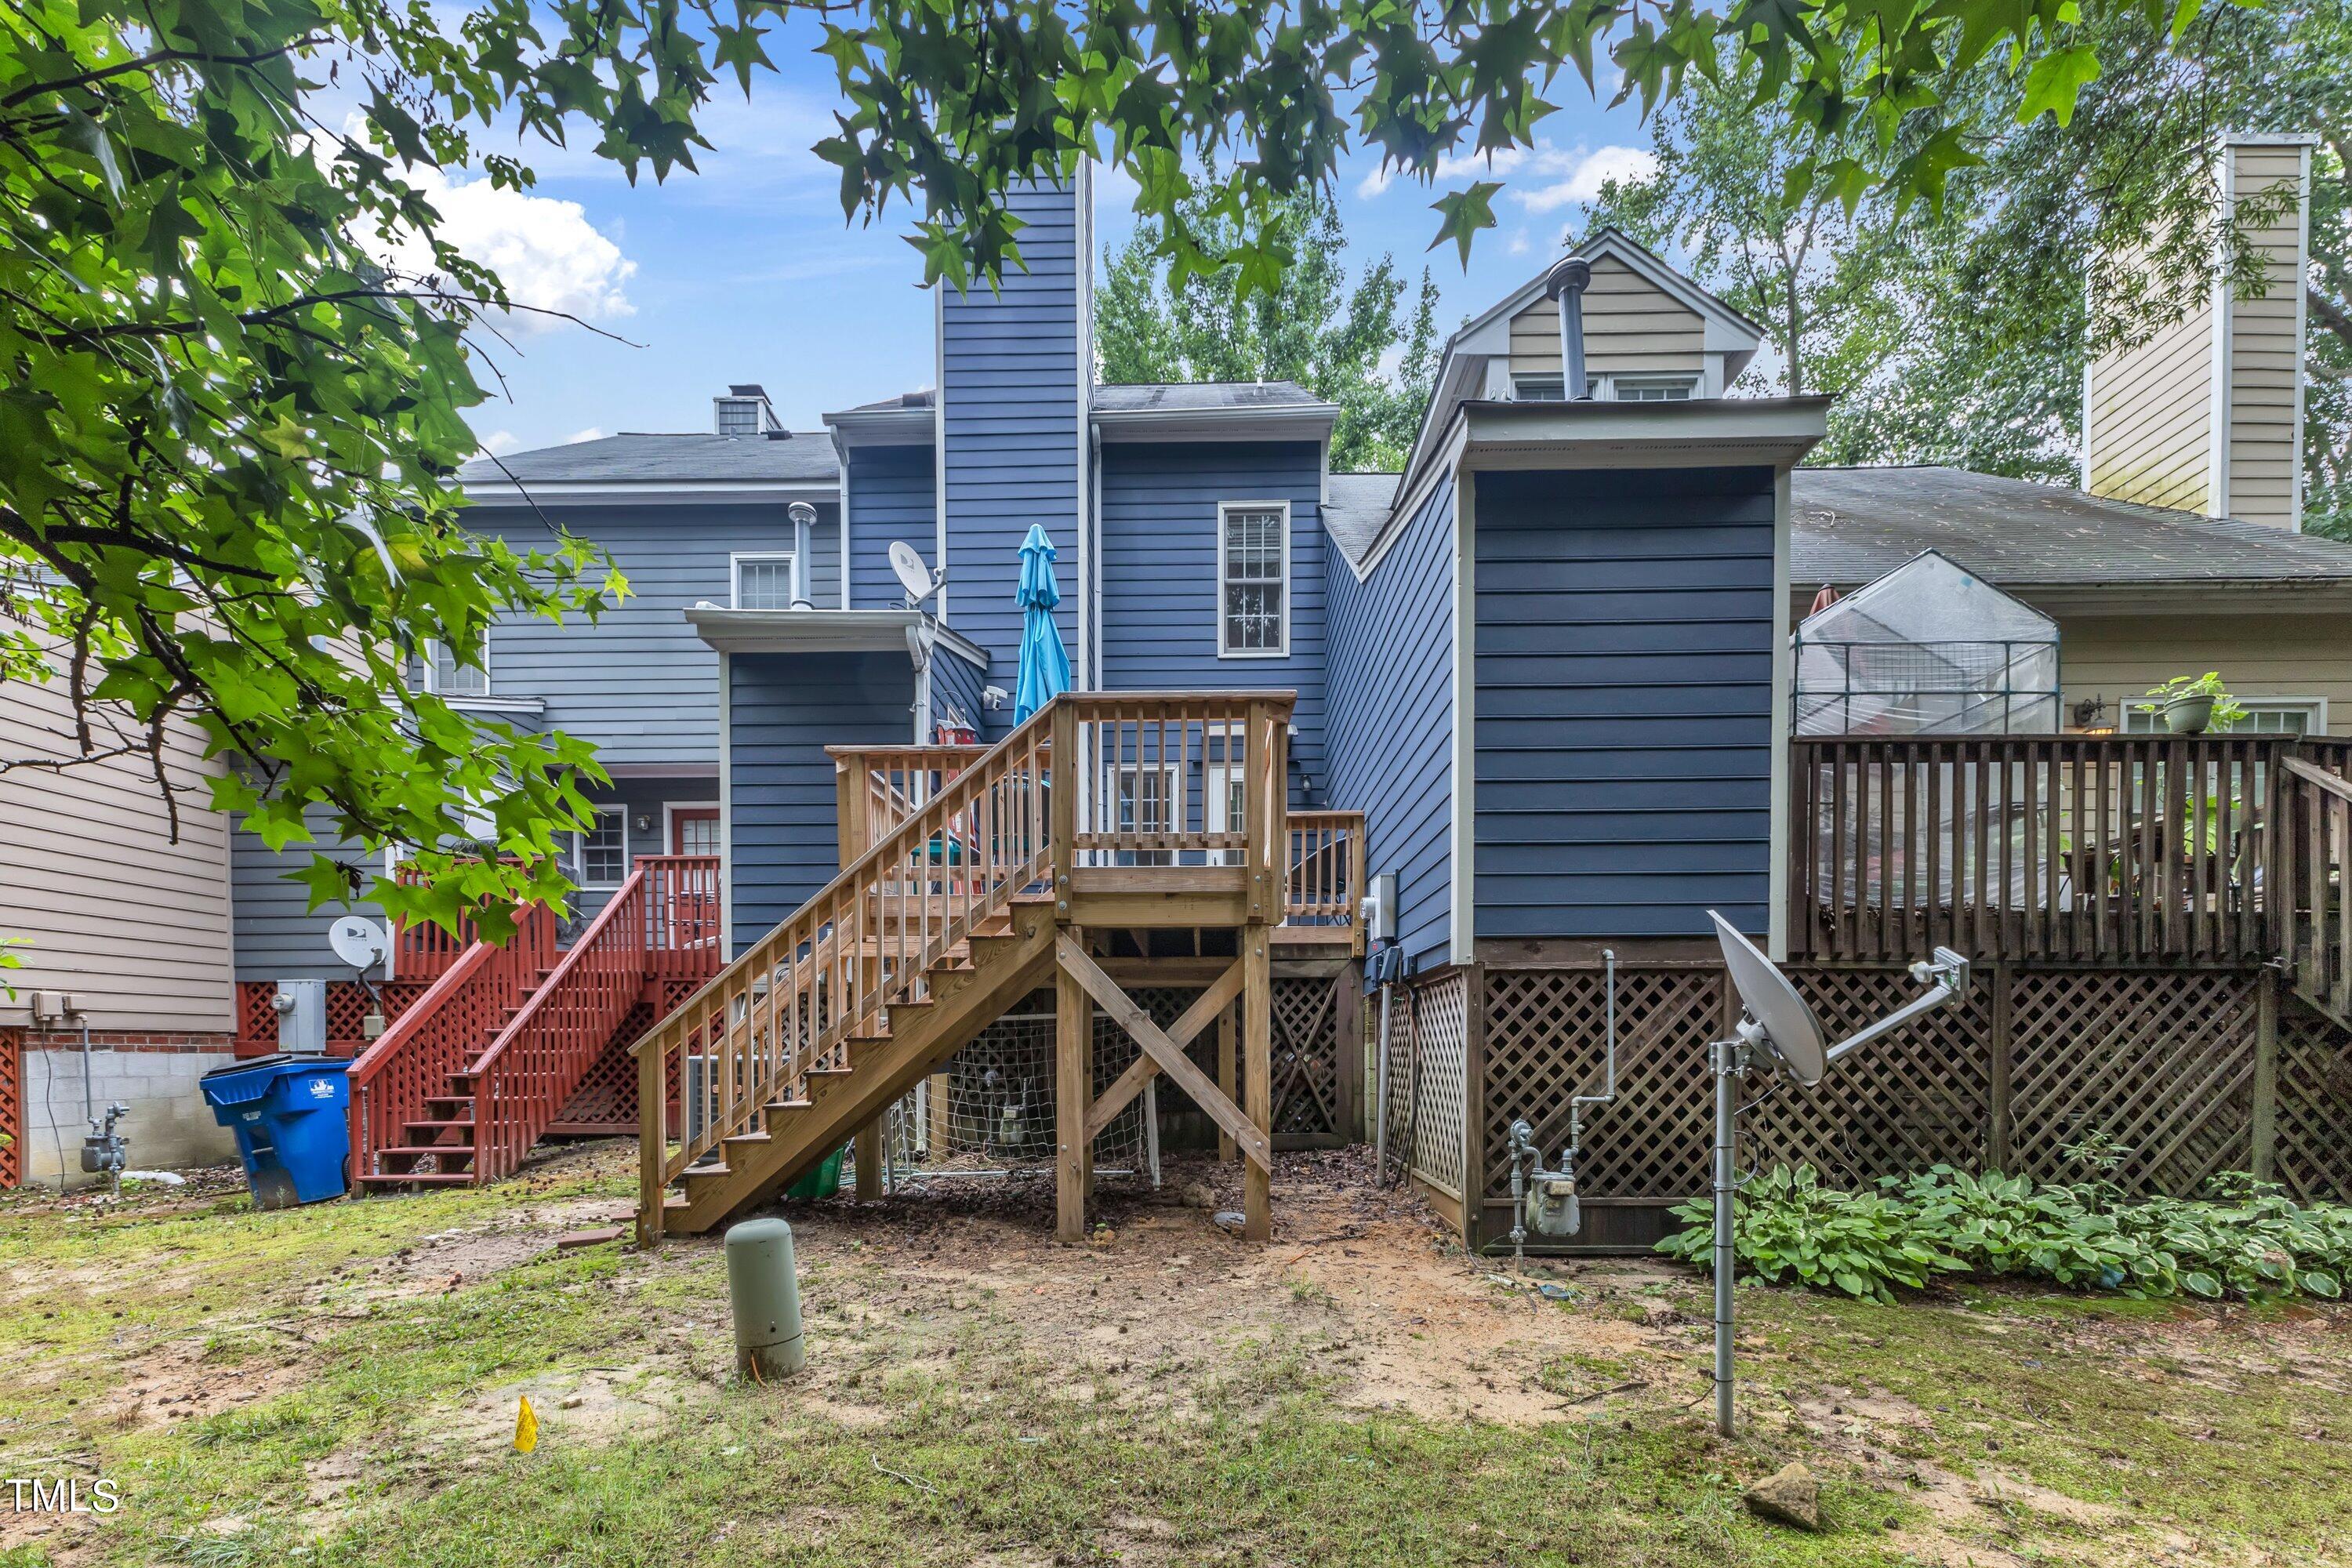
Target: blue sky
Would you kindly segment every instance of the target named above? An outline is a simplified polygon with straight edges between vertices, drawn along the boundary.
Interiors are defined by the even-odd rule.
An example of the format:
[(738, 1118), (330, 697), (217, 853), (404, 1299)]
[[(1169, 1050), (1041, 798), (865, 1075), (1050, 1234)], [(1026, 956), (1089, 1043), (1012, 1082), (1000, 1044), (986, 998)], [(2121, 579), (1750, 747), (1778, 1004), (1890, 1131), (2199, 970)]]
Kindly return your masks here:
[[(929, 384), (932, 377), (929, 297), (916, 287), (920, 261), (901, 237), (906, 213), (895, 208), (869, 228), (844, 226), (835, 173), (808, 151), (829, 129), (835, 100), (830, 62), (807, 54), (815, 30), (802, 25), (768, 40), (781, 72), (756, 78), (749, 103), (730, 86), (703, 120), (715, 150), (700, 159), (702, 173), (631, 187), (618, 170), (580, 151), (524, 148), (541, 180), (528, 199), (458, 183), (435, 196), (462, 248), (499, 267), (518, 300), (571, 310), (630, 342), (625, 346), (574, 326), (516, 321), (497, 358), (507, 389), (471, 415), (484, 445), (501, 453), (623, 431), (707, 429), (710, 397), (730, 381), (761, 382), (792, 428), (817, 428), (820, 413)], [(1427, 205), (1435, 194), (1409, 180), (1381, 181), (1374, 158), (1353, 155), (1340, 171), (1340, 211), (1357, 266), (1386, 250), (1414, 271), (1425, 261), (1441, 292), (1440, 323), (1447, 329), (1539, 268), (1602, 175), (1624, 171), (1648, 139), (1631, 108), (1609, 111), (1571, 76), (1557, 85), (1538, 150), (1502, 168), (1501, 227), (1483, 235), (1466, 274), (1451, 248), (1423, 256), (1437, 220)], [(1130, 189), (1110, 177), (1097, 183), (1097, 231), (1106, 252), (1130, 231)], [(1478, 175), (1466, 168), (1447, 171), (1445, 189)]]

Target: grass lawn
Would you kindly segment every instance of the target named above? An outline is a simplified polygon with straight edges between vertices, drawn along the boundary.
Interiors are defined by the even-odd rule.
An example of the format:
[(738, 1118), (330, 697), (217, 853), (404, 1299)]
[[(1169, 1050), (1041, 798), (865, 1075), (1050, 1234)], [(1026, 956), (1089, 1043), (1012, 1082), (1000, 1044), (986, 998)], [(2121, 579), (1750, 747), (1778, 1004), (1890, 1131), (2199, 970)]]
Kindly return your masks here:
[[(608, 1145), (560, 1153), (498, 1188), (254, 1215), (236, 1188), (174, 1190), (109, 1205), (24, 1195), (0, 1208), (0, 1477), (110, 1479), (123, 1502), (104, 1517), (0, 1513), (0, 1563), (362, 1564), (980, 1563), (2352, 1563), (2352, 1312), (2137, 1304), (2112, 1300), (1963, 1289), (1881, 1308), (1767, 1289), (1745, 1289), (1744, 1436), (1727, 1446), (1710, 1434), (1704, 1279), (1639, 1259), (1546, 1270), (1570, 1298), (1553, 1301), (1459, 1254), (1411, 1201), (1368, 1190), (1349, 1156), (1294, 1156), (1277, 1184), (1276, 1245), (1246, 1247), (1173, 1194), (1196, 1178), (1230, 1188), (1224, 1169), (1186, 1171), (1159, 1197), (1104, 1195), (1108, 1234), (1085, 1249), (1052, 1247), (1045, 1184), (939, 1190), (859, 1211), (845, 1201), (795, 1212), (812, 1368), (786, 1387), (734, 1381), (717, 1242), (674, 1239), (656, 1255), (552, 1248), (558, 1235), (626, 1210), (630, 1151)], [(1749, 1515), (1739, 1489), (1794, 1458), (1822, 1476), (1825, 1531), (1810, 1536)], [(511, 1448), (516, 1403), (528, 1394), (542, 1422), (535, 1453)]]

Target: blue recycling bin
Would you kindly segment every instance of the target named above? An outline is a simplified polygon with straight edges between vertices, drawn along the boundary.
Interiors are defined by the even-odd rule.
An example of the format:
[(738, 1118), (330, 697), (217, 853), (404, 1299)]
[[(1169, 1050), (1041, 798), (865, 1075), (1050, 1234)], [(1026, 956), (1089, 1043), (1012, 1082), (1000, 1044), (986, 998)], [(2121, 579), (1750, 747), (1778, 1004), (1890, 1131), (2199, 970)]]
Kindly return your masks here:
[(347, 1058), (279, 1054), (235, 1063), (203, 1075), (199, 1084), (219, 1124), (234, 1131), (257, 1209), (275, 1209), (339, 1197), (345, 1194), (349, 1148)]

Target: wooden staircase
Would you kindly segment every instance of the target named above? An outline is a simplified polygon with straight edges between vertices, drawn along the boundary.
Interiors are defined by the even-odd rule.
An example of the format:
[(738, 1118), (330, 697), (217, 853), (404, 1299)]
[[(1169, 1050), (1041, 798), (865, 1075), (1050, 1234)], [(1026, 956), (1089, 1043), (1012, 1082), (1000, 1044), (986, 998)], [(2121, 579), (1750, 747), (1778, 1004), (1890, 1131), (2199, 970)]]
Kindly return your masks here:
[[(1068, 929), (1084, 924), (1270, 926), (1284, 919), (1286, 847), (1284, 795), (1290, 693), (1204, 694), (1066, 694), (987, 751), (926, 756), (919, 781), (872, 791), (863, 772), (842, 776), (844, 870), (636, 1043), (641, 1140), (640, 1240), (709, 1230), (794, 1182), (1035, 988), (1055, 982), (1061, 992), (1060, 1072), (1078, 1091), (1060, 1097), (1064, 1233), (1072, 1232), (1090, 1085), (1071, 1065), (1090, 1045), (1089, 1002), (1071, 986)], [(1248, 826), (1211, 821), (1202, 780), (1213, 769), (1243, 770)], [(1154, 1066), (1119, 1088), (1130, 1096), (1152, 1069), (1186, 1075), (1178, 1043), (1142, 1022)], [(1255, 1176), (1261, 1212), (1267, 1143), (1259, 1130)], [(1255, 998), (1264, 1036), (1263, 941)], [(1243, 1113), (1220, 1100), (1236, 1128)]]
[(469, 942), (432, 985), (350, 1068), (354, 1186), (362, 1192), (484, 1184), (516, 1169), (607, 1050), (635, 1007), (663, 982), (707, 974), (718, 968), (719, 909), (716, 857), (644, 857), (584, 931), (559, 953), (551, 910), (526, 910), (507, 944)]

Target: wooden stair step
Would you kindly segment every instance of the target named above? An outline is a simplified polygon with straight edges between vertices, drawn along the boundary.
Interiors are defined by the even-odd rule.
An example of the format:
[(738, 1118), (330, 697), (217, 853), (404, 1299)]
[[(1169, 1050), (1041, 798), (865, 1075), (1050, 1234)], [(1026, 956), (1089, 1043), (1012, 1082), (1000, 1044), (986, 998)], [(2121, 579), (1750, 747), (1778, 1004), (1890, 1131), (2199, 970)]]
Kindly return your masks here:
[(362, 1173), (357, 1179), (358, 1184), (367, 1186), (415, 1185), (420, 1186), (472, 1184), (475, 1177), (469, 1173), (437, 1172), (434, 1173)]
[(412, 1121), (404, 1123), (403, 1130), (411, 1146), (440, 1146), (435, 1135), (445, 1131), (457, 1131), (465, 1136), (468, 1147), (476, 1127), (476, 1122), (469, 1118), (465, 1120), (428, 1121)]
[(458, 1144), (411, 1144), (386, 1146), (375, 1151), (380, 1158), (416, 1158), (430, 1156), (446, 1159), (454, 1156), (469, 1161), (477, 1152), (472, 1142)]

